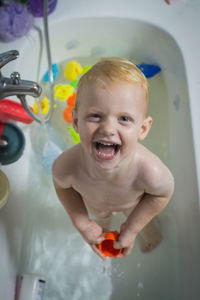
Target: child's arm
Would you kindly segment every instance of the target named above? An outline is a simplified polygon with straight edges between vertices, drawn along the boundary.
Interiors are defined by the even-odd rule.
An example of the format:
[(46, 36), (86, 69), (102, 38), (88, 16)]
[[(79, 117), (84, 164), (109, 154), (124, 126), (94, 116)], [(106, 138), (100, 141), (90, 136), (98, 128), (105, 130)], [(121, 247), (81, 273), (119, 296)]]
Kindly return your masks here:
[(73, 224), (83, 237), (90, 245), (95, 252), (103, 259), (106, 258), (101, 254), (96, 245), (104, 240), (103, 233), (103, 229), (89, 218), (88, 213), (83, 200), (81, 196), (72, 186), (72, 182), (73, 174), (74, 170), (78, 163), (76, 158), (80, 156), (78, 145), (73, 147), (67, 150), (62, 153), (54, 162), (52, 169), (52, 174), (54, 186), (58, 197), (60, 201), (64, 207), (70, 218)]
[(73, 224), (87, 242), (97, 254), (99, 256), (105, 261), (105, 257), (101, 254), (96, 245), (104, 240), (103, 229), (96, 223), (89, 218), (87, 210), (81, 197), (80, 194), (70, 187), (65, 189), (58, 186), (54, 179), (54, 184), (56, 192), (58, 197), (68, 214)]
[(152, 182), (148, 190), (144, 194), (144, 195), (136, 207), (128, 217), (126, 221), (122, 224), (119, 242), (115, 243), (115, 248), (124, 248), (124, 252), (119, 256), (122, 257), (129, 255), (134, 245), (137, 234), (158, 214), (163, 210), (171, 198), (174, 190), (174, 180), (172, 175), (167, 168), (167, 172), (163, 172), (166, 174), (160, 174), (160, 176), (154, 176), (154, 180), (157, 182)]

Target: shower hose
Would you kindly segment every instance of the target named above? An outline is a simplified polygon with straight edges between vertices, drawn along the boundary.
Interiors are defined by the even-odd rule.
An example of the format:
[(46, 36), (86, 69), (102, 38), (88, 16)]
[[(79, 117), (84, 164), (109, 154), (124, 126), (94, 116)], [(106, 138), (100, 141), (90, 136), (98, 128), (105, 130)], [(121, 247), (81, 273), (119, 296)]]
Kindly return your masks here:
[(50, 91), (50, 106), (48, 114), (44, 117), (40, 114), (41, 116), (41, 118), (37, 117), (29, 108), (26, 101), (26, 96), (24, 95), (18, 95), (18, 97), (27, 113), (36, 121), (40, 123), (41, 123), (49, 121), (52, 115), (54, 105), (53, 86), (54, 86), (53, 79), (52, 63), (50, 47), (49, 35), (48, 24), (48, 0), (44, 0), (43, 9), (43, 15), (44, 33), (45, 43), (46, 47), (48, 64), (49, 79)]

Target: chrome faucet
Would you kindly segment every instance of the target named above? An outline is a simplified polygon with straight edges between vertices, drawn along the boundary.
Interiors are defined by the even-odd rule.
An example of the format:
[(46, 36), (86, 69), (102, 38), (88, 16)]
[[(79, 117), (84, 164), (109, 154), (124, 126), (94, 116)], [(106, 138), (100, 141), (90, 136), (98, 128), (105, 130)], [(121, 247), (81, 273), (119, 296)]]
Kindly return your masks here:
[(4, 98), (5, 97), (16, 95), (17, 96), (25, 95), (29, 95), (35, 97), (35, 98), (39, 97), (42, 91), (41, 87), (35, 82), (26, 80), (21, 80), (20, 75), (18, 72), (14, 72), (10, 75), (10, 79), (9, 77), (4, 77), (1, 72), (1, 68), (7, 64), (9, 62), (15, 59), (19, 56), (19, 52), (15, 50), (10, 50), (12, 51), (5, 52), (1, 54), (0, 55), (0, 99)]
[(28, 105), (26, 101), (26, 95), (29, 95), (35, 98), (39, 97), (42, 91), (42, 88), (36, 82), (25, 80), (21, 80), (20, 75), (18, 72), (14, 72), (10, 75), (10, 79), (9, 77), (4, 77), (1, 72), (1, 68), (7, 64), (9, 62), (15, 59), (19, 56), (19, 52), (16, 50), (11, 50), (0, 54), (0, 100), (5, 97), (12, 96), (17, 96), (21, 102), (25, 110), (32, 118), (38, 122), (41, 122), (41, 119), (36, 116), (31, 110)]

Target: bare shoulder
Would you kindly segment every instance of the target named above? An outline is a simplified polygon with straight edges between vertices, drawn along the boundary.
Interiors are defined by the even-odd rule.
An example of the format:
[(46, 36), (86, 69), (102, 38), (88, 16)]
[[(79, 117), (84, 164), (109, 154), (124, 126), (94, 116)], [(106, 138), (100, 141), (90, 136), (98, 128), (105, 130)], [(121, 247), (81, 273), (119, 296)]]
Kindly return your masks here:
[(63, 188), (67, 188), (71, 187), (72, 178), (73, 178), (76, 172), (80, 155), (79, 153), (80, 153), (79, 145), (75, 145), (74, 147), (68, 149), (61, 154), (54, 162), (52, 168), (52, 173), (54, 184), (58, 187)]
[(170, 196), (173, 194), (174, 188), (174, 179), (172, 174), (166, 165), (154, 154), (142, 145), (139, 145), (139, 154), (140, 152), (139, 159), (139, 174), (140, 182), (144, 185), (144, 189), (146, 193), (149, 193), (155, 195)]

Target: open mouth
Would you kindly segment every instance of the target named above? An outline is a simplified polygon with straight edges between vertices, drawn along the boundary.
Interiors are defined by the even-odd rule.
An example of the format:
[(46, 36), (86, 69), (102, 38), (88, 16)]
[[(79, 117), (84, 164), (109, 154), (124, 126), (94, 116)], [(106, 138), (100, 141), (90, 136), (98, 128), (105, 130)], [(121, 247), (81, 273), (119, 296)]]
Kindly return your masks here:
[(95, 153), (97, 157), (103, 160), (110, 160), (114, 158), (116, 158), (115, 157), (119, 151), (121, 145), (107, 142), (96, 142), (94, 143), (95, 149)]

